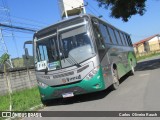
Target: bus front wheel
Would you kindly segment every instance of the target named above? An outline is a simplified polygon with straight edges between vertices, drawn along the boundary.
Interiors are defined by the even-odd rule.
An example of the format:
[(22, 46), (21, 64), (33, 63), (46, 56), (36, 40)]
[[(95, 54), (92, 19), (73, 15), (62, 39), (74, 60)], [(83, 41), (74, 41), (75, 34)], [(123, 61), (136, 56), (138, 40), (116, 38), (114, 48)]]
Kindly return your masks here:
[(50, 103), (50, 101), (48, 100), (42, 100), (41, 98), (41, 101), (44, 106), (48, 106)]
[(113, 69), (112, 74), (113, 83), (111, 87), (112, 90), (114, 90), (118, 89), (119, 85), (119, 82), (118, 73), (117, 69)]

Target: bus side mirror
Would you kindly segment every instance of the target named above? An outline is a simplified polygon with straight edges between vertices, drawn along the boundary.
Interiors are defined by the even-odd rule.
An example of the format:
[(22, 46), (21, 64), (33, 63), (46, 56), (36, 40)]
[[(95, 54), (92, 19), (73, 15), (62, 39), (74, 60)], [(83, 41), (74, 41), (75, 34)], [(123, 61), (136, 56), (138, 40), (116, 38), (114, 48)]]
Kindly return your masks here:
[(93, 20), (93, 24), (96, 26), (99, 26), (99, 24), (97, 20)]
[(25, 58), (28, 59), (29, 59), (29, 55), (28, 48), (25, 48)]

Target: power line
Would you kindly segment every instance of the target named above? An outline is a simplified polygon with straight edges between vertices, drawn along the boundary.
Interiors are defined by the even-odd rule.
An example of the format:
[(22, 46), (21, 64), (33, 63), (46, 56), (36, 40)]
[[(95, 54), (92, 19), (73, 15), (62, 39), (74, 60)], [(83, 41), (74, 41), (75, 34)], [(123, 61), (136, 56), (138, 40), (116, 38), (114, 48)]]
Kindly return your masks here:
[(32, 32), (36, 32), (36, 30), (35, 29), (27, 28), (16, 26), (3, 24), (0, 23), (0, 26), (10, 28), (21, 30), (29, 31)]
[[(100, 12), (95, 9), (92, 5), (88, 3), (91, 8), (100, 16), (97, 17), (101, 17), (102, 16), (108, 23), (108, 20), (101, 14), (100, 13)], [(83, 1), (88, 2), (86, 0)]]
[(89, 8), (88, 9), (94, 16), (94, 12)]
[[(20, 27), (24, 26), (22, 27), (27, 28), (27, 26), (30, 27), (31, 26), (36, 28), (31, 28), (37, 30), (43, 28), (44, 26), (37, 25), (33, 24), (23, 23), (25, 22), (20, 22), (12, 20), (12, 26), (13, 24), (17, 26), (18, 25), (22, 26)], [(8, 22), (0, 22), (2, 24), (6, 24), (6, 25), (10, 23)], [(4, 20), (5, 20), (5, 19), (4, 18)], [(2, 20), (1, 19), (1, 21), (2, 21)]]
[(83, 0), (87, 3), (89, 4), (87, 5), (91, 5), (90, 6), (97, 14), (101, 15), (92, 5), (87, 2), (89, 1)]
[[(19, 36), (15, 35), (16, 38), (31, 38), (32, 40), (32, 37), (23, 36)], [(9, 36), (6, 35), (2, 37), (13, 37), (9, 35), (7, 35)]]
[[(94, 13), (97, 13), (98, 15), (99, 19), (100, 17), (103, 17), (105, 21), (107, 21), (109, 23), (108, 20), (98, 11), (91, 4), (89, 4), (89, 2), (85, 0), (83, 1), (86, 2), (87, 5), (88, 5), (88, 9), (92, 14), (95, 15)], [(90, 8), (92, 8), (95, 12), (92, 11)], [(76, 0), (81, 3), (79, 0)], [(91, 7), (89, 8), (89, 7)]]
[[(43, 25), (38, 23), (38, 22), (35, 23), (26, 21), (25, 23), (25, 20), (23, 20), (19, 19), (21, 20), (17, 20), (11, 17), (12, 19), (12, 24), (17, 23), (15, 24), (20, 24), (30, 26), (34, 26), (40, 28), (47, 26), (46, 24), (44, 25), (43, 23)], [(6, 16), (4, 16), (0, 15), (1, 18), (0, 18), (2, 22), (2, 16), (4, 21)], [(23, 22), (22, 23), (22, 21), (23, 21)]]
[(42, 21), (33, 20), (26, 18), (19, 17), (11, 15), (12, 18), (14, 18), (22, 20), (29, 21), (33, 23), (44, 25), (46, 25), (44, 26), (48, 25), (48, 23), (40, 22)]
[(12, 23), (24, 25), (38, 27), (35, 29), (42, 28), (44, 26), (41, 26), (30, 24), (25, 23), (21, 22), (12, 21)]
[[(33, 34), (35, 32), (30, 31), (26, 31), (17, 29), (14, 29), (14, 32), (19, 32), (29, 34)], [(13, 31), (12, 28), (4, 28), (6, 27), (2, 28), (2, 30), (8, 31)], [(3, 32), (4, 32), (5, 31), (3, 31)]]

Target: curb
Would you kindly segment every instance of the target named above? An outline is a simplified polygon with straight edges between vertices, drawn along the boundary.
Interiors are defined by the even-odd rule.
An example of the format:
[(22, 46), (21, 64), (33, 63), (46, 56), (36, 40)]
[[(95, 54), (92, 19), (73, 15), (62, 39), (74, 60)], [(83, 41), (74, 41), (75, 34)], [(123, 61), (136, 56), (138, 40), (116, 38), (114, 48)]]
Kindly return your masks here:
[(40, 108), (44, 106), (45, 105), (42, 104), (35, 106), (29, 109), (29, 110), (33, 110), (32, 111), (38, 108)]

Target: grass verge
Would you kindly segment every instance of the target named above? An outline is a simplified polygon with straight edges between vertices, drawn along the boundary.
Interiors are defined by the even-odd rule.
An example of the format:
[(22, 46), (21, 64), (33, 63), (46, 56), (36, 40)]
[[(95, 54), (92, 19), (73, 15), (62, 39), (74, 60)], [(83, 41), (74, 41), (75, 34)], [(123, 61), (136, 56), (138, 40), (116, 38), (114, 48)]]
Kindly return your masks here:
[[(12, 110), (15, 111), (25, 111), (30, 109), (30, 108), (38, 105), (41, 104), (40, 96), (39, 91), (37, 87), (33, 87), (35, 88), (27, 89), (23, 90), (12, 93)], [(9, 100), (9, 95), (3, 95), (5, 96), (0, 96), (0, 111), (8, 111), (9, 109), (9, 105), (10, 101)]]
[(155, 56), (156, 56), (160, 55), (160, 53), (154, 53), (156, 52), (145, 55), (141, 56), (136, 56), (137, 60), (138, 61), (148, 58)]

